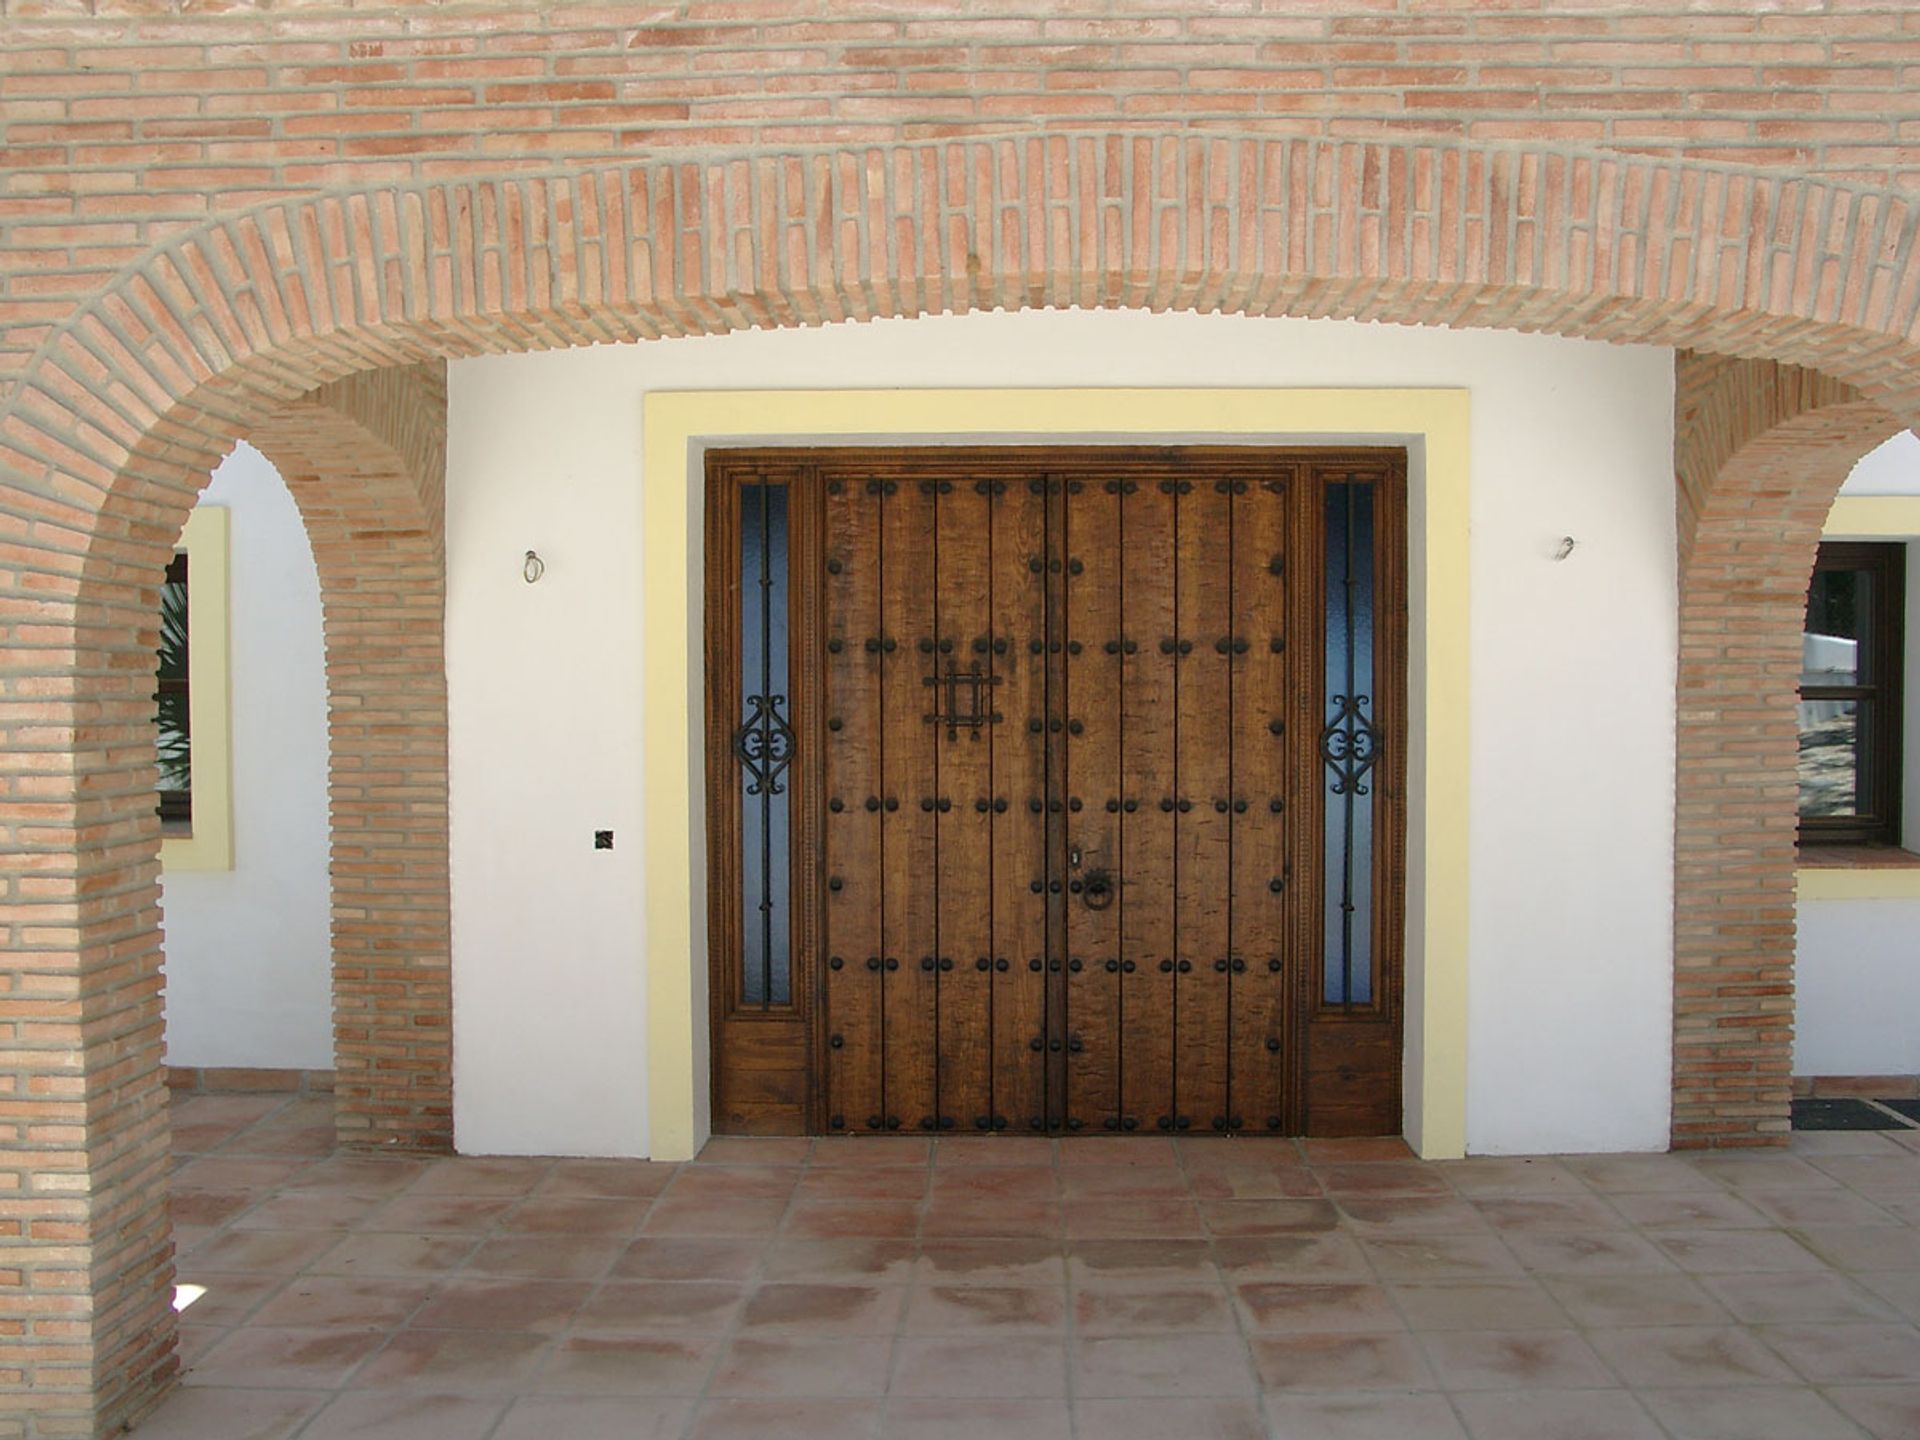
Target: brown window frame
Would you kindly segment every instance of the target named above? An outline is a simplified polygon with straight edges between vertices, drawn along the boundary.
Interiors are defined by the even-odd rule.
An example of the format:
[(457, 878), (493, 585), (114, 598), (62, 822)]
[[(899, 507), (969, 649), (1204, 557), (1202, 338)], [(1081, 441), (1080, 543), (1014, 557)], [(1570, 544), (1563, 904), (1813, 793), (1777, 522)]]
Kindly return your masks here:
[(1801, 700), (1848, 700), (1855, 703), (1860, 739), (1860, 769), (1854, 816), (1800, 816), (1800, 843), (1899, 846), (1901, 839), (1902, 732), (1906, 549), (1904, 542), (1834, 541), (1821, 544), (1812, 575), (1835, 571), (1859, 571), (1872, 575), (1868, 636), (1861, 659), (1868, 684), (1801, 686)]

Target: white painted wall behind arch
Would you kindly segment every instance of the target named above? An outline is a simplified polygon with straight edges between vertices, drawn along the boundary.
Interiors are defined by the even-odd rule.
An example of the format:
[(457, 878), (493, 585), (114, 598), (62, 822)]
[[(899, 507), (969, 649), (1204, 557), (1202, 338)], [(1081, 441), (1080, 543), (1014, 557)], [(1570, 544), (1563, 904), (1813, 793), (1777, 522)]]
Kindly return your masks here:
[[(1667, 1137), (1670, 1055), (1675, 568), (1671, 352), (1506, 334), (1216, 316), (1025, 312), (768, 332), (452, 362), (448, 507), (456, 1140), (465, 1152), (646, 1154), (640, 766), (636, 733), (644, 626), (640, 617), (641, 396), (649, 390), (935, 386), (1468, 386), (1473, 404), (1473, 749), (1469, 1147), (1478, 1151), (1663, 1148)], [(548, 575), (530, 588), (519, 574), (525, 549), (540, 550)], [(616, 849), (593, 852), (591, 831), (611, 827)], [(1563, 534), (1579, 542), (1566, 563), (1551, 558)]]
[(167, 1061), (172, 1066), (331, 1069), (333, 1065), (328, 855), (326, 694), (318, 575), (297, 506), (273, 465), (253, 447), (241, 444), (215, 472), (199, 503), (226, 506), (230, 513), (230, 626), (234, 861), (232, 870), (165, 873), (162, 888)]

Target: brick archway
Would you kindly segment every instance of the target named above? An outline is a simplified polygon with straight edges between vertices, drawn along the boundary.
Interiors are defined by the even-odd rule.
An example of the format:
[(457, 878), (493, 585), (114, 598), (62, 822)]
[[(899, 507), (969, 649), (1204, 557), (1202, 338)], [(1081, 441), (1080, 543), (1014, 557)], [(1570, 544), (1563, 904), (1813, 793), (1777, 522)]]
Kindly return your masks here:
[(451, 1034), (444, 599), (445, 366), (424, 364), (358, 373), (275, 410), (251, 427), (246, 438), (274, 462), (302, 514), (320, 578), (329, 711), (330, 902), (337, 1124), (342, 1143), (406, 1149), (445, 1149), (451, 1145)]
[[(150, 1406), (172, 1373), (157, 989), (157, 828), (147, 804), (154, 752), (146, 688), (159, 560), (226, 441), (315, 389), (366, 370), (474, 353), (987, 307), (1123, 306), (1499, 327), (1759, 355), (1831, 371), (1903, 416), (1920, 415), (1916, 214), (1908, 197), (1775, 174), (1629, 156), (1457, 145), (1209, 136), (1173, 131), (914, 143), (455, 181), (267, 204), (167, 238), (51, 330), (0, 405), (0, 494), (16, 523), (3, 613), (18, 657), (8, 678), (5, 840), (24, 863), (7, 884), (20, 1092), (38, 1095), (31, 1120), (0, 1139), (27, 1198), (27, 1222), (7, 1258), (23, 1275), (0, 1308), (23, 1332), (19, 1380), (8, 1387), (37, 1433), (109, 1428)], [(1692, 554), (1708, 554), (1723, 513), (1711, 495), (1699, 505)], [(1708, 976), (1735, 938), (1721, 932), (1693, 957)], [(1707, 981), (1708, 993), (1736, 1004), (1740, 987)]]
[(1673, 1138), (1676, 1146), (1778, 1143), (1786, 1137), (1791, 1088), (1795, 927), (1797, 700), (1807, 588), (1823, 526), (1835, 496), (1859, 457), (1902, 427), (1888, 409), (1832, 376), (1777, 362), (1681, 353), (1678, 366), (1676, 444), (1680, 513), (1680, 649), (1677, 741), (1674, 1094)]

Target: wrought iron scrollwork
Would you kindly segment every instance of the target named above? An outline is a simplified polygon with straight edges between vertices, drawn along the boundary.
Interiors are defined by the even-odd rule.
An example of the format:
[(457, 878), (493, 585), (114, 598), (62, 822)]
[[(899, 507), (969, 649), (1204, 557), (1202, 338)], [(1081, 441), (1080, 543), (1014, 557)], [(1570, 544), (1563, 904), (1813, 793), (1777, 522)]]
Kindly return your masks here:
[(1379, 758), (1381, 732), (1367, 713), (1371, 698), (1364, 694), (1348, 694), (1331, 697), (1332, 718), (1322, 731), (1320, 747), (1322, 756), (1332, 775), (1330, 793), (1340, 796), (1364, 796), (1371, 793), (1367, 781)]
[(747, 697), (747, 716), (735, 733), (732, 747), (749, 780), (745, 793), (752, 796), (784, 794), (781, 777), (793, 758), (796, 750), (796, 736), (781, 711), (785, 696), (757, 694)]

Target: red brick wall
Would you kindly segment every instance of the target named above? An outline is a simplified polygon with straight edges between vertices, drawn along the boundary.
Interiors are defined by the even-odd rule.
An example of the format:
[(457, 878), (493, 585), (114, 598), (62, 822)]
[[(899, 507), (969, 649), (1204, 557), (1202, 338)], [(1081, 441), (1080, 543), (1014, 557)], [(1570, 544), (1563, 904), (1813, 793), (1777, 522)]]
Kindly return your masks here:
[[(285, 3), (182, 19), (166, 3), (6, 3), (0, 34), (0, 746), (0, 914), (9, 950), (0, 1007), (0, 1435), (98, 1433), (147, 1404), (171, 1372), (160, 1179), (164, 1162), (150, 680), (159, 564), (207, 472), (229, 443), (315, 388), (370, 369), (483, 351), (985, 306), (1124, 305), (1500, 326), (1677, 345), (1825, 370), (1908, 423), (1920, 416), (1920, 260), (1915, 259), (1920, 16), (1905, 7), (1624, 5), (1601, 15), (1520, 3), (1193, 4), (861, 6), (764, 0), (532, 12), (456, 4), (345, 12)], [(1790, 874), (1780, 661), (1835, 454), (1862, 439), (1839, 420), (1817, 437), (1693, 467), (1688, 517), (1680, 897), (1680, 1118), (1702, 1139), (1765, 1138), (1780, 1116), (1782, 885)], [(431, 961), (398, 978), (371, 948), (352, 963), (424, 1033), (403, 1055), (389, 1026), (366, 1026), (366, 1135), (430, 1132), (437, 1037)], [(443, 908), (432, 828), (376, 830), (373, 792), (335, 775), (335, 814), (366, 821), (368, 913), (411, 889)], [(400, 804), (433, 808), (432, 735), (410, 721)], [(394, 560), (372, 632), (429, 593)], [(431, 522), (378, 553), (436, 556)], [(1709, 916), (1696, 902), (1731, 888), (1746, 897)], [(443, 945), (426, 918), (405, 947)], [(388, 436), (416, 478), (434, 468)]]
[(320, 577), (329, 703), (332, 948), (337, 1115), (343, 1143), (441, 1150), (451, 1146), (451, 1054), (443, 528), (446, 404), (443, 364), (363, 371), (274, 412), (249, 430), (246, 437), (275, 463), (300, 508)]

